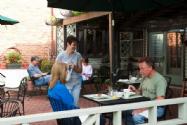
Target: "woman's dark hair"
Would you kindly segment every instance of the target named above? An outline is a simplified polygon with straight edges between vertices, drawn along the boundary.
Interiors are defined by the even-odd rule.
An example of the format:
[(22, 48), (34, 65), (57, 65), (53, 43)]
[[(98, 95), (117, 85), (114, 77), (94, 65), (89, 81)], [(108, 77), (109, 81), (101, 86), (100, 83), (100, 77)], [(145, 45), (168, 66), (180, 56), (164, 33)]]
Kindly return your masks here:
[(153, 59), (149, 57), (144, 57), (140, 58), (138, 62), (141, 63), (145, 62), (148, 66), (151, 66), (154, 70), (155, 68), (155, 67)]
[(86, 57), (83, 57), (84, 62), (86, 63), (90, 62), (89, 61), (88, 57), (84, 56)]
[(69, 43), (71, 45), (72, 42), (76, 42), (77, 44), (78, 41), (76, 37), (72, 35), (71, 35), (67, 37), (66, 42), (67, 43)]
[(32, 56), (31, 58), (31, 62), (37, 60), (35, 61), (40, 61), (40, 58), (37, 56)]

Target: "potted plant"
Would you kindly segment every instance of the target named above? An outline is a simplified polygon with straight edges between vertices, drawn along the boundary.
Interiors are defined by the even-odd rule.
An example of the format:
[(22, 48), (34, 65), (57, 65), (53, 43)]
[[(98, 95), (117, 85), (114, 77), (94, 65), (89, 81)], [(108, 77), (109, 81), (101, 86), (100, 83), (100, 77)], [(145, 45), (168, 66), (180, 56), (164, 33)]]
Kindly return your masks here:
[(11, 52), (7, 52), (5, 56), (5, 58), (7, 62), (7, 68), (16, 69), (16, 68), (20, 68), (21, 66), (21, 60), (22, 58), (20, 53), (16, 51), (9, 51)]

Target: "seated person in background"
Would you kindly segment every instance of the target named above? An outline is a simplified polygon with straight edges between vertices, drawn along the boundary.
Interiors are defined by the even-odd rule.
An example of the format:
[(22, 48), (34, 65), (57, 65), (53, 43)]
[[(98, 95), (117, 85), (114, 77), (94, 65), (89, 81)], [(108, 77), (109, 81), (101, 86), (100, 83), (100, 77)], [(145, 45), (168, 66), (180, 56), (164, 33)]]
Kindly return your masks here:
[[(155, 70), (154, 63), (151, 58), (147, 57), (144, 57), (139, 60), (138, 64), (140, 71), (141, 76), (142, 74), (143, 79), (142, 83), (140, 85), (139, 89), (137, 89), (133, 86), (131, 85), (127, 88), (146, 97), (148, 97), (152, 100), (160, 100), (165, 98), (166, 90), (167, 83), (164, 77)], [(146, 117), (148, 117), (142, 114), (147, 114), (148, 112), (149, 111), (144, 108), (140, 109), (136, 109), (132, 111), (127, 111), (123, 112), (126, 124), (129, 125), (133, 125), (145, 123)], [(157, 117), (162, 117), (164, 114), (165, 107), (158, 107), (157, 110)]]
[(38, 56), (34, 56), (32, 57), (31, 58), (31, 62), (27, 70), (29, 75), (33, 80), (34, 78), (35, 85), (41, 86), (42, 85), (48, 85), (49, 82), (51, 78), (51, 75), (47, 75), (47, 73), (43, 73), (39, 68), (38, 65), (40, 60)]
[(83, 81), (90, 80), (91, 77), (93, 73), (93, 69), (91, 65), (87, 63), (89, 62), (89, 61), (87, 57), (84, 57), (82, 60), (82, 77)]

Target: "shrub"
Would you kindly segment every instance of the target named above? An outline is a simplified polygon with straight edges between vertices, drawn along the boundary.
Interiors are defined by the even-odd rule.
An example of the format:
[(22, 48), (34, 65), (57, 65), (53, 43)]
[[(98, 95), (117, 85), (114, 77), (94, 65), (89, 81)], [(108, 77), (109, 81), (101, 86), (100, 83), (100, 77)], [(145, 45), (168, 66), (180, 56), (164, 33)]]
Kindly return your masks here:
[(50, 72), (53, 64), (53, 62), (47, 59), (42, 59), (41, 62), (40, 67), (42, 72)]

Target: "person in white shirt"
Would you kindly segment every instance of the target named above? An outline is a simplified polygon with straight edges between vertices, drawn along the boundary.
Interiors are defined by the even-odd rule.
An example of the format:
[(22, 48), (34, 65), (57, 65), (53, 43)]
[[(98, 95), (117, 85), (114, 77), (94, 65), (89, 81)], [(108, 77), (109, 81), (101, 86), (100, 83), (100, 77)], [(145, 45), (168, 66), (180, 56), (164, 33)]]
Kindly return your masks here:
[(82, 61), (82, 77), (83, 81), (90, 80), (91, 77), (93, 73), (93, 70), (92, 65), (88, 64), (89, 61), (87, 57), (84, 57)]

